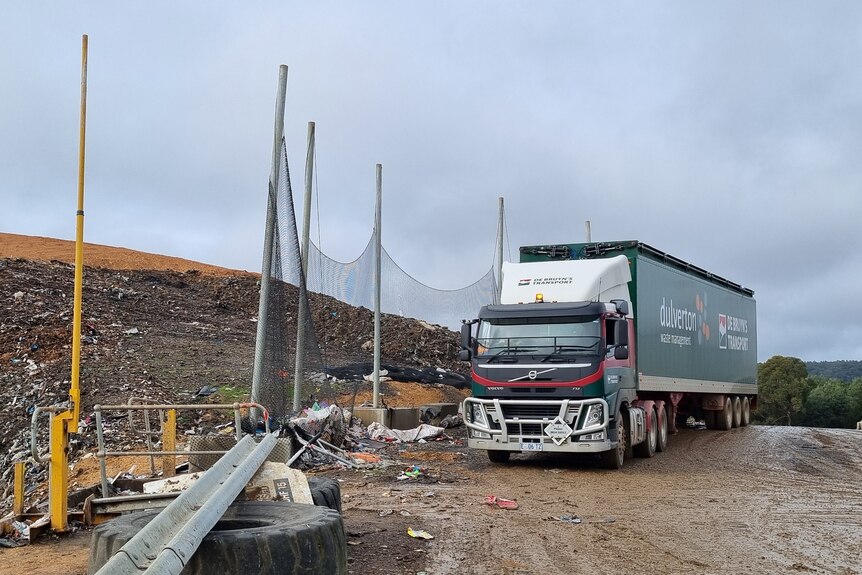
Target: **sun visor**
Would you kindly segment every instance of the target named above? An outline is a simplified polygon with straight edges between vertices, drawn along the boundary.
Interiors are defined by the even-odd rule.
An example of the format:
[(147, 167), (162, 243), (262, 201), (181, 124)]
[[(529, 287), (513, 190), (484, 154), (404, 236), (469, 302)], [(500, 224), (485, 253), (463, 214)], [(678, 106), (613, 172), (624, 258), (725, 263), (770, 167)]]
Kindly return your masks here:
[(502, 283), (501, 304), (535, 303), (537, 294), (541, 294), (545, 302), (568, 302), (591, 301), (609, 302), (613, 299), (623, 299), (630, 302), (629, 309), (632, 310), (628, 287), (631, 276), (628, 259), (623, 254), (611, 258), (523, 263), (504, 262), (502, 269)]

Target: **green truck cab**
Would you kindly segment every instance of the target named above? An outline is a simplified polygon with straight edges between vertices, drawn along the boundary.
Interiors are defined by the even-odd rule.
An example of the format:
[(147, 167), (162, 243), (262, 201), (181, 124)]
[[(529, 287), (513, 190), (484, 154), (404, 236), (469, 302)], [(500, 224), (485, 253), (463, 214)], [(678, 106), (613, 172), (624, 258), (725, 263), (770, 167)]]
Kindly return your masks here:
[(503, 463), (514, 452), (569, 452), (598, 454), (606, 468), (619, 469), (631, 452), (646, 458), (664, 450), (677, 422), (690, 416), (704, 420), (709, 429), (728, 429), (749, 424), (750, 410), (756, 407), (756, 321), (753, 291), (636, 241), (521, 247), (521, 263), (503, 263), (501, 303), (482, 307), (477, 318), (463, 323), (460, 358), (471, 362), (472, 396), (464, 401), (463, 410), (468, 431), (468, 447), (486, 450), (492, 462)]

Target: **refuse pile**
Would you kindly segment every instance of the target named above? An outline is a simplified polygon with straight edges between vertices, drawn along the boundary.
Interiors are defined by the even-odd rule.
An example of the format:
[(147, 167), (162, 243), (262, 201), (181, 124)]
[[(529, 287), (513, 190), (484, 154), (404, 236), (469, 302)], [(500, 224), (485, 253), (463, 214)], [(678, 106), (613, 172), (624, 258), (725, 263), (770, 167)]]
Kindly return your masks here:
[[(72, 462), (94, 448), (93, 405), (125, 404), (133, 397), (159, 403), (201, 403), (201, 411), (179, 413), (178, 434), (207, 433), (224, 419), (206, 412), (206, 403), (230, 402), (249, 393), (258, 313), (259, 278), (247, 273), (211, 275), (195, 271), (118, 270), (84, 267), (81, 367), (81, 432), (73, 437), (69, 456)], [(30, 459), (30, 423), (34, 408), (67, 402), (70, 385), (74, 265), (0, 257), (0, 485), (0, 515), (11, 509), (13, 462)], [(456, 386), (463, 384), (465, 365), (457, 360), (458, 336), (453, 331), (416, 320), (384, 314), (381, 327), (382, 355), (389, 376)], [(326, 296), (311, 293), (311, 308), (329, 365), (357, 364), (357, 358), (370, 358), (373, 336), (373, 311), (352, 307)], [(107, 415), (106, 439), (115, 447), (134, 446), (141, 449), (143, 440), (128, 431), (124, 413)], [(29, 506), (39, 502), (48, 466), (29, 464), (25, 481)], [(360, 360), (361, 368), (332, 369), (331, 375), (348, 378), (361, 371), (371, 373)], [(40, 447), (47, 449), (48, 416), (38, 423)]]

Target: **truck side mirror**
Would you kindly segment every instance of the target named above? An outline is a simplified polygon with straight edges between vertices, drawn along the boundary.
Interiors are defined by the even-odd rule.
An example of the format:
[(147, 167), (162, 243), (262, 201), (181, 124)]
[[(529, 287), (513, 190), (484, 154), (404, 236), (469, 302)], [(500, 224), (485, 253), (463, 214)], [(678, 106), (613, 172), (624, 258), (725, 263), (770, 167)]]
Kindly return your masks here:
[(629, 342), (628, 323), (626, 320), (619, 320), (614, 322), (614, 344), (617, 346), (627, 346)]
[(629, 314), (629, 305), (627, 300), (621, 299), (614, 299), (610, 302), (615, 305), (616, 311), (621, 315), (625, 317)]
[(471, 347), (471, 324), (467, 323), (463, 323), (461, 327), (461, 346), (462, 350), (469, 350)]
[(470, 361), (472, 357), (472, 351), (469, 349), (463, 349), (459, 351), (458, 355), (458, 359), (461, 361)]
[(625, 360), (629, 358), (629, 352), (628, 347), (622, 346), (616, 346), (614, 349), (614, 358), (617, 360)]

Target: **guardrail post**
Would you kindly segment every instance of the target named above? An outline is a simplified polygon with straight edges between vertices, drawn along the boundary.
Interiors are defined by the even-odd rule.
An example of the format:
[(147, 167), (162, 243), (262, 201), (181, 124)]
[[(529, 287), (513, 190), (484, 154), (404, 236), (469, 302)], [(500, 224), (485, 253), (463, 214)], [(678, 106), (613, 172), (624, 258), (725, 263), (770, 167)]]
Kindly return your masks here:
[[(170, 452), (175, 451), (176, 443), (176, 409), (170, 409), (166, 411), (166, 416), (162, 431), (162, 439), (163, 451)], [(162, 467), (163, 477), (174, 477), (176, 470), (176, 456), (172, 455), (164, 455), (162, 458)]]
[(14, 485), (13, 490), (14, 494), (13, 499), (13, 513), (16, 515), (21, 515), (24, 511), (24, 485), (25, 465), (24, 461), (15, 462), (14, 473)]

